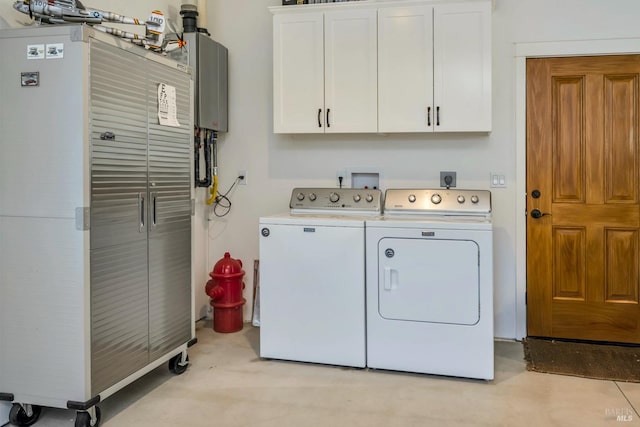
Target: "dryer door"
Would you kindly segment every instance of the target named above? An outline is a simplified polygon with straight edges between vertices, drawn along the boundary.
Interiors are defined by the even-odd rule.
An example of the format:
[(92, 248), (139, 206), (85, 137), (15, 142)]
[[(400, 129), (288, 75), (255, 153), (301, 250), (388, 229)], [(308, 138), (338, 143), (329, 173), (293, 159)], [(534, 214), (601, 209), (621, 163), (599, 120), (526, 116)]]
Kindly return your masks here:
[(475, 325), (479, 320), (479, 248), (476, 242), (468, 240), (447, 240), (396, 238), (382, 238), (378, 245), (378, 284), (379, 302), (378, 309), (381, 317), (391, 320), (427, 322), (466, 325)]

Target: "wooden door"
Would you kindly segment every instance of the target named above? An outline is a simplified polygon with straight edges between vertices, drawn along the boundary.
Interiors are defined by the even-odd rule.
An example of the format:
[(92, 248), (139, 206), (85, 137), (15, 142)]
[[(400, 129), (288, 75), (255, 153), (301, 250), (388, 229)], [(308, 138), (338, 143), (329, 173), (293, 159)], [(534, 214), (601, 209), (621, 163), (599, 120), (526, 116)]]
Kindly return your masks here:
[(527, 61), (527, 298), (528, 335), (589, 340), (640, 343), (639, 270), (640, 239), (638, 140), (640, 56), (607, 56), (564, 58), (532, 59)]

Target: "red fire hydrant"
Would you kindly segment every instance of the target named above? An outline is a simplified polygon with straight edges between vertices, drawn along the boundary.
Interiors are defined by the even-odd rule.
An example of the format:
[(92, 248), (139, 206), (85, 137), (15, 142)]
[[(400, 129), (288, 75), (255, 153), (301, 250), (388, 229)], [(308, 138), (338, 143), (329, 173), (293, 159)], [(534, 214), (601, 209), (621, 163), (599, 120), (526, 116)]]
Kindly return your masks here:
[(224, 333), (236, 332), (243, 328), (243, 307), (246, 302), (242, 295), (244, 287), (243, 277), (245, 273), (242, 269), (242, 262), (238, 259), (231, 258), (230, 253), (226, 252), (223, 258), (216, 263), (210, 275), (211, 279), (207, 283), (205, 289), (206, 294), (211, 298), (210, 304), (213, 308), (214, 319), (213, 324), (214, 331)]

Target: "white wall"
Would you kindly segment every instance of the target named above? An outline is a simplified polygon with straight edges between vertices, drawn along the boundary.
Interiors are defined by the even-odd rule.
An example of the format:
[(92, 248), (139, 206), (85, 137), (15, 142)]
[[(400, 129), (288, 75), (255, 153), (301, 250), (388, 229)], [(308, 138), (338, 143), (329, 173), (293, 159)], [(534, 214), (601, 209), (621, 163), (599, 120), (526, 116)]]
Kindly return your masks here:
[[(372, 168), (382, 173), (381, 188), (412, 186), (417, 187), (438, 186), (440, 170), (457, 171), (459, 188), (489, 188), (489, 174), (493, 171), (505, 173), (507, 180), (507, 189), (493, 189), (495, 272), (495, 300), (496, 336), (508, 338), (520, 338), (516, 332), (516, 311), (525, 309), (516, 305), (516, 261), (516, 219), (522, 212), (516, 212), (516, 199), (525, 195), (516, 193), (516, 159), (515, 136), (515, 88), (514, 43), (541, 41), (639, 37), (640, 1), (629, 0), (496, 0), (493, 16), (493, 131), (488, 135), (353, 135), (287, 136), (272, 134), (272, 16), (266, 7), (282, 4), (280, 0), (208, 0), (207, 26), (213, 38), (229, 47), (229, 133), (220, 137), (219, 158), (221, 191), (229, 188), (240, 169), (248, 170), (248, 185), (236, 187), (230, 194), (233, 206), (229, 216), (200, 221), (199, 239), (208, 234), (209, 250), (201, 248), (196, 255), (196, 276), (197, 313), (205, 312), (207, 299), (202, 290), (207, 278), (207, 273), (226, 251), (243, 261), (247, 275), (245, 296), (251, 301), (253, 274), (253, 260), (258, 258), (258, 217), (286, 210), (291, 189), (295, 186), (334, 186), (336, 170), (348, 168)], [(85, 0), (86, 5), (144, 18), (153, 7), (165, 10), (169, 18), (179, 21), (178, 9), (181, 1), (142, 1), (138, 2)], [(8, 25), (15, 26), (26, 20), (11, 9), (9, 1), (0, 4), (0, 16)], [(250, 309), (247, 305), (244, 318), (249, 319)]]
[[(516, 198), (525, 196), (516, 194), (515, 107), (515, 72), (513, 51), (514, 43), (540, 41), (630, 37), (640, 36), (637, 18), (640, 14), (640, 2), (633, 0), (496, 0), (493, 15), (493, 129), (490, 135), (425, 135), (285, 136), (272, 134), (272, 41), (271, 16), (266, 7), (281, 4), (280, 0), (210, 0), (208, 8), (208, 27), (213, 37), (229, 47), (230, 97), (230, 132), (221, 138), (220, 171), (222, 188), (229, 186), (240, 168), (248, 171), (249, 185), (235, 188), (232, 194), (233, 209), (229, 217), (210, 223), (211, 247), (210, 264), (220, 258), (225, 250), (242, 259), (247, 267), (258, 255), (258, 217), (286, 210), (291, 189), (295, 186), (334, 186), (336, 170), (351, 167), (369, 167), (382, 171), (382, 188), (406, 186), (437, 186), (440, 170), (458, 171), (458, 187), (488, 188), (490, 171), (499, 171), (507, 174), (508, 188), (492, 190), (495, 234), (495, 332), (498, 337), (517, 338), (516, 323), (516, 217), (525, 213), (516, 211)], [(249, 266), (247, 284), (250, 289), (252, 272)]]
[[(209, 29), (213, 37), (228, 46), (230, 55), (230, 133), (224, 137), (221, 148), (221, 171), (223, 186), (230, 184), (238, 169), (248, 169), (249, 184), (236, 190), (233, 195), (234, 211), (228, 219), (214, 222), (211, 230), (216, 230), (212, 250), (213, 259), (219, 258), (226, 249), (247, 262), (258, 257), (258, 216), (286, 210), (291, 189), (295, 186), (335, 186), (336, 170), (347, 168), (371, 168), (381, 172), (381, 188), (439, 186), (439, 170), (458, 171), (458, 186), (464, 188), (488, 188), (490, 171), (503, 171), (509, 179), (515, 176), (515, 148), (510, 142), (513, 132), (509, 110), (494, 115), (494, 132), (490, 135), (479, 134), (461, 135), (352, 135), (286, 136), (272, 134), (272, 38), (271, 15), (266, 6), (282, 3), (277, 0), (237, 0), (233, 1), (217, 0), (209, 3)], [(513, 182), (507, 188), (494, 191), (495, 235), (496, 259), (502, 260), (495, 270), (497, 335), (505, 337), (515, 337), (515, 275), (513, 222), (515, 193)], [(494, 95), (511, 96), (511, 89), (495, 83)]]

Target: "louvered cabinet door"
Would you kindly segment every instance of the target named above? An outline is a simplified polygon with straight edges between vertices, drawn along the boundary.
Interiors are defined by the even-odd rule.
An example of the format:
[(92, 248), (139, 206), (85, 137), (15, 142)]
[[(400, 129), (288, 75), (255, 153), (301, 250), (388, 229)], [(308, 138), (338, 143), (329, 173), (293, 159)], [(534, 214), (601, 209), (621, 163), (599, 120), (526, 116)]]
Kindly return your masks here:
[(140, 70), (141, 57), (93, 40), (90, 49), (90, 107), (91, 241), (90, 267), (91, 273), (91, 357), (92, 391), (95, 395), (148, 364), (148, 293), (146, 207), (148, 203), (147, 188), (147, 97), (144, 72)]
[[(149, 331), (150, 361), (154, 360), (191, 339), (191, 162), (193, 131), (191, 112), (191, 80), (187, 74), (150, 62), (147, 71), (149, 146), (149, 303)], [(158, 117), (158, 87), (161, 83), (175, 88), (178, 127), (160, 125)]]

